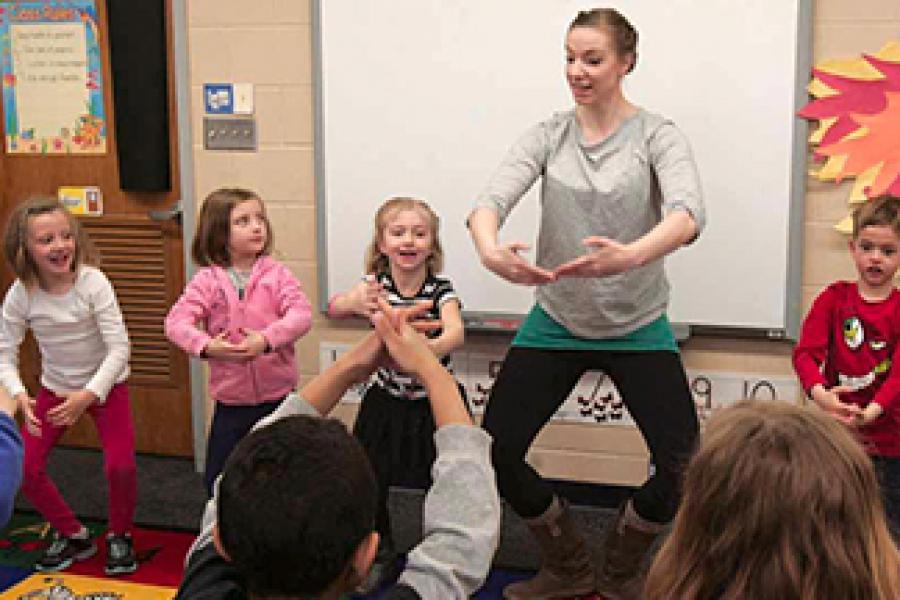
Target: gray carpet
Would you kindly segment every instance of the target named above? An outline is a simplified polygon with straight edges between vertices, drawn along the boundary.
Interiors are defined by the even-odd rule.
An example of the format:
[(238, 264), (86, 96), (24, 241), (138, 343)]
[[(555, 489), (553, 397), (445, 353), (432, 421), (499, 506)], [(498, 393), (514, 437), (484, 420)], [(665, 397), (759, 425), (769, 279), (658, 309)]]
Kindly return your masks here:
[[(138, 494), (135, 521), (138, 525), (168, 529), (197, 530), (206, 498), (201, 476), (195, 472), (192, 460), (148, 455), (137, 455)], [(47, 469), (50, 476), (75, 513), (81, 518), (105, 520), (107, 512), (107, 489), (102, 467), (102, 453), (96, 450), (57, 447), (51, 452)], [(32, 510), (31, 505), (20, 493), (16, 503), (17, 509)]]
[[(197, 531), (206, 499), (201, 477), (195, 470), (191, 460), (145, 455), (138, 455), (138, 498), (135, 521), (140, 526)], [(47, 470), (76, 514), (85, 519), (104, 520), (107, 513), (106, 485), (102, 470), (102, 455), (99, 451), (59, 447), (52, 451)], [(524, 523), (509, 509), (505, 507), (500, 542), (494, 565), (507, 568), (535, 568), (538, 563), (538, 551)], [(421, 515), (423, 491), (396, 489), (391, 493), (390, 504), (395, 540), (399, 549), (406, 550), (418, 542), (421, 535)], [(573, 506), (573, 514), (593, 550), (598, 551), (605, 530), (615, 513), (614, 509), (582, 505)], [(29, 502), (20, 496), (15, 506), (22, 510), (33, 510)]]

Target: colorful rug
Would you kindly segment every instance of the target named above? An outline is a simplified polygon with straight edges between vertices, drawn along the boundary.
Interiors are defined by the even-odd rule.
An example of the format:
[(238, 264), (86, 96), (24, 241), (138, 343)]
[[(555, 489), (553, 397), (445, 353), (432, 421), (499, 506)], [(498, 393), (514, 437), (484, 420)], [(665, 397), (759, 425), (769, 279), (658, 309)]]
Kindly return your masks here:
[(173, 588), (126, 582), (112, 579), (75, 575), (68, 572), (51, 574), (34, 574), (4, 592), (3, 597), (11, 600), (52, 599), (79, 600), (83, 599), (98, 600), (170, 600), (175, 592)]
[[(184, 557), (194, 538), (194, 534), (153, 529), (137, 528), (133, 531), (134, 546), (140, 567), (135, 573), (123, 576), (109, 577), (104, 574), (106, 556), (104, 523), (84, 522), (97, 544), (98, 552), (88, 560), (76, 563), (62, 574), (42, 574), (34, 573), (32, 566), (51, 541), (52, 530), (38, 515), (17, 513), (7, 527), (0, 535), (0, 592), (26, 577), (25, 583), (32, 585), (55, 585), (54, 581), (42, 581), (48, 577), (52, 579), (62, 577), (64, 582), (59, 585), (68, 585), (68, 575), (87, 577), (73, 581), (79, 592), (87, 586), (96, 586), (97, 581), (137, 584), (139, 588), (129, 588), (126, 596), (95, 596), (99, 598), (153, 598), (160, 588), (167, 588), (168, 598), (173, 594), (171, 588), (177, 587), (182, 575)], [(135, 595), (140, 587), (146, 588), (149, 595)], [(29, 592), (39, 588), (28, 588)]]
[[(52, 530), (38, 515), (17, 513), (5, 530), (0, 531), (0, 599), (31, 600), (52, 598), (106, 600), (146, 600), (171, 599), (182, 577), (184, 557), (195, 534), (154, 529), (136, 528), (133, 535), (135, 549), (140, 565), (135, 573), (123, 576), (109, 577), (103, 573), (106, 555), (104, 542), (105, 523), (88, 521), (84, 523), (98, 544), (99, 551), (90, 559), (77, 563), (62, 573), (36, 573), (32, 567), (49, 543)], [(472, 598), (476, 600), (502, 600), (502, 589), (509, 583), (532, 576), (534, 572), (494, 569), (483, 587)], [(371, 600), (379, 599), (384, 589), (365, 598)], [(581, 600), (602, 600), (597, 596), (590, 596)]]

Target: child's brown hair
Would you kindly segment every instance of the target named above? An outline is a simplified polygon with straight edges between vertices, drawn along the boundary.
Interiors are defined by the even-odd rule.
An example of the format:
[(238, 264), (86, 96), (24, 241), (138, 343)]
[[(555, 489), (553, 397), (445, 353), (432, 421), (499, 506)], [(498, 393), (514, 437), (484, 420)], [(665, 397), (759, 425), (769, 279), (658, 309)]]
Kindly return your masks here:
[(263, 210), (267, 234), (266, 243), (260, 255), (270, 254), (272, 242), (272, 232), (271, 225), (265, 212), (265, 207), (258, 195), (247, 189), (234, 187), (217, 189), (206, 197), (200, 212), (192, 245), (192, 258), (198, 266), (216, 265), (222, 267), (230, 266), (231, 260), (229, 249), (230, 218), (233, 208), (244, 201), (259, 200)]
[(888, 530), (874, 467), (862, 447), (840, 423), (822, 411), (781, 402), (745, 401), (714, 414), (707, 426), (700, 449), (689, 464), (683, 485), (684, 497), (671, 531), (649, 572), (644, 597), (648, 600), (761, 600), (769, 598), (862, 598), (877, 600), (900, 598), (900, 556)]
[(430, 225), (432, 237), (432, 251), (428, 261), (428, 268), (432, 274), (438, 274), (443, 268), (444, 255), (438, 234), (439, 230), (440, 219), (427, 203), (418, 199), (407, 197), (393, 197), (384, 202), (377, 212), (375, 217), (373, 237), (366, 251), (364, 263), (364, 273), (369, 274), (378, 274), (389, 270), (388, 258), (381, 252), (379, 247), (384, 229), (387, 225), (387, 221), (396, 213), (403, 210), (411, 210), (423, 212), (428, 218)]
[(889, 195), (882, 195), (867, 201), (855, 209), (853, 213), (853, 239), (857, 238), (862, 229), (871, 226), (889, 226), (899, 238), (900, 236), (900, 198)]
[(16, 275), (27, 288), (39, 283), (39, 273), (27, 246), (29, 232), (28, 227), (30, 218), (59, 211), (66, 217), (75, 243), (75, 249), (70, 269), (74, 274), (82, 264), (97, 264), (98, 260), (88, 236), (78, 221), (56, 197), (37, 195), (29, 198), (14, 208), (9, 215), (4, 243), (4, 251), (7, 262)]

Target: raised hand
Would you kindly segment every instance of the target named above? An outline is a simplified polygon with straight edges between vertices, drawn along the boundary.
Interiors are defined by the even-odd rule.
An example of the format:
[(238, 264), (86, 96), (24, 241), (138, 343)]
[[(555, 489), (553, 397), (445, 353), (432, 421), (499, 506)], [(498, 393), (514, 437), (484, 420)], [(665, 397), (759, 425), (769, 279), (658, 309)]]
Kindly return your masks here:
[(372, 321), (376, 331), (391, 358), (402, 370), (417, 375), (421, 375), (423, 371), (440, 365), (430, 348), (425, 337), (415, 329), (409, 321), (419, 307), (411, 307), (403, 309), (392, 308), (384, 299), (379, 299), (379, 312), (372, 316)]
[[(404, 370), (402, 366), (396, 363), (388, 354), (379, 335), (376, 331), (370, 333), (338, 359), (342, 371), (350, 383), (364, 381), (376, 368), (384, 366), (399, 370)], [(427, 312), (431, 306), (431, 302), (425, 302), (405, 307), (391, 307), (385, 300), (381, 299), (384, 304), (383, 312), (379, 303), (379, 310), (373, 317), (373, 323), (380, 321), (388, 321), (388, 327), (397, 330), (403, 328), (426, 332), (440, 325), (440, 321), (428, 320), (415, 320), (421, 315)]]
[(606, 237), (592, 236), (582, 240), (582, 244), (591, 249), (588, 253), (557, 267), (554, 272), (556, 277), (605, 277), (624, 272), (636, 266), (636, 259), (631, 246)]
[(513, 283), (525, 285), (538, 285), (552, 283), (557, 277), (555, 273), (539, 267), (528, 262), (519, 254), (530, 249), (530, 245), (520, 242), (512, 242), (505, 244), (499, 244), (482, 254), (482, 262), (490, 270), (499, 276)]
[(348, 378), (351, 382), (356, 383), (364, 382), (376, 368), (387, 363), (388, 359), (380, 338), (375, 332), (371, 332), (338, 359), (344, 361)]
[(378, 336), (393, 361), (403, 369), (414, 374), (427, 388), (436, 427), (440, 428), (450, 424), (472, 425), (471, 418), (465, 407), (455, 381), (448, 371), (439, 363), (423, 335), (414, 330), (403, 314), (395, 312), (382, 298), (379, 302), (380, 312), (373, 316), (373, 322)]
[(384, 299), (380, 300), (388, 307), (389, 311), (386, 314), (381, 308), (381, 304), (376, 301), (377, 310), (389, 316), (398, 327), (401, 321), (411, 324), (410, 325), (413, 329), (421, 333), (428, 333), (439, 329), (443, 326), (439, 319), (426, 319), (420, 318), (424, 315), (432, 308), (434, 302), (426, 300), (420, 301), (413, 305), (396, 307), (390, 306)]

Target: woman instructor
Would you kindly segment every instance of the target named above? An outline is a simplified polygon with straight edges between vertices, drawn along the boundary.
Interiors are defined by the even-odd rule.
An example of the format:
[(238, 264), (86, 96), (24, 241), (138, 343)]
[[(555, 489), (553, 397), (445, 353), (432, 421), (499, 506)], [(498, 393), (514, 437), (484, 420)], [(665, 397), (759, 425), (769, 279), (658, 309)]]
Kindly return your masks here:
[[(560, 598), (599, 591), (608, 599), (639, 597), (642, 581), (637, 572), (644, 555), (677, 508), (681, 475), (697, 437), (697, 420), (693, 401), (666, 312), (669, 288), (663, 269), (663, 256), (694, 240), (703, 228), (705, 216), (697, 171), (686, 139), (672, 123), (631, 103), (623, 95), (621, 81), (635, 66), (637, 33), (624, 16), (612, 9), (581, 11), (570, 24), (565, 39), (566, 77), (576, 106), (535, 125), (515, 143), (478, 198), (467, 223), (484, 266), (511, 283), (536, 286), (536, 303), (518, 331), (492, 390), (483, 426), (494, 437), (493, 456), (501, 494), (527, 523), (542, 550), (542, 566), (535, 578), (506, 587), (505, 599)], [(587, 370), (602, 370), (610, 376), (649, 447), (656, 471), (621, 509), (606, 539), (602, 562), (595, 568), (583, 539), (569, 518), (567, 505), (524, 459), (531, 443)], [(527, 246), (521, 242), (499, 243), (497, 233), (510, 211), (537, 179), (541, 178), (541, 217), (535, 266), (518, 255)]]

